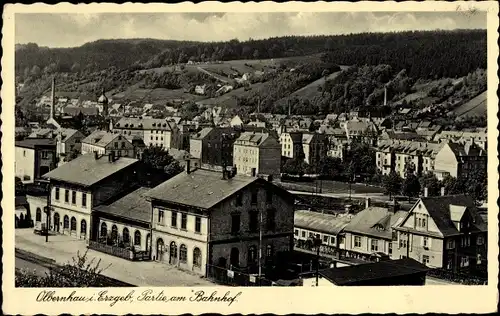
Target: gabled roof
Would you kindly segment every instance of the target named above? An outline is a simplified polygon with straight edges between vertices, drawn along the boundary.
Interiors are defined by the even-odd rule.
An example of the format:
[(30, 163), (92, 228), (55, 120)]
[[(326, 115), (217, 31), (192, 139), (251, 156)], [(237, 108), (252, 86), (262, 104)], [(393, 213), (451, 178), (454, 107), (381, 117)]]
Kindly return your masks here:
[(100, 130), (97, 130), (92, 133), (88, 136), (82, 140), (82, 143), (92, 144), (93, 145), (101, 147), (105, 147), (106, 146), (116, 138), (122, 135), (116, 134), (115, 134)]
[(240, 143), (244, 144), (248, 143), (252, 146), (257, 146), (257, 147), (263, 144), (270, 136), (268, 133), (263, 133), (247, 132), (243, 132), (235, 141), (235, 145)]
[(191, 137), (191, 139), (200, 140), (204, 139), (213, 129), (214, 128), (208, 127), (206, 128), (204, 128), (199, 132)]
[(116, 200), (109, 204), (102, 204), (98, 206), (94, 207), (94, 210), (112, 215), (146, 223), (150, 223), (152, 215), (149, 201), (145, 198), (144, 194), (150, 190), (142, 187)]
[(355, 285), (367, 281), (373, 281), (379, 279), (384, 279), (401, 277), (418, 273), (425, 273), (430, 269), (416, 260), (409, 258), (403, 258), (405, 259), (383, 261), (338, 268), (332, 268), (320, 271), (319, 272), (322, 276), (334, 284), (340, 286)]
[(304, 210), (297, 210), (294, 215), (294, 225), (295, 227), (313, 230), (335, 235), (339, 234), (343, 230), (350, 220), (348, 216), (339, 216)]
[(56, 144), (55, 140), (51, 139), (43, 138), (28, 138), (23, 140), (15, 142), (15, 147), (20, 147), (25, 148), (34, 149), (39, 146), (44, 147), (52, 147), (52, 145), (55, 149)]
[(43, 178), (48, 179), (53, 179), (65, 182), (83, 185), (84, 186), (91, 186), (136, 163), (139, 160), (125, 157), (120, 157), (113, 162), (109, 161), (107, 156), (98, 158), (96, 161), (94, 154), (90, 152), (90, 154), (81, 155), (44, 175)]
[(373, 236), (388, 239), (392, 239), (392, 226), (401, 218), (405, 217), (408, 213), (405, 211), (399, 211), (395, 213), (386, 208), (371, 206), (358, 213), (352, 218), (350, 223), (345, 227), (345, 231), (355, 233)]

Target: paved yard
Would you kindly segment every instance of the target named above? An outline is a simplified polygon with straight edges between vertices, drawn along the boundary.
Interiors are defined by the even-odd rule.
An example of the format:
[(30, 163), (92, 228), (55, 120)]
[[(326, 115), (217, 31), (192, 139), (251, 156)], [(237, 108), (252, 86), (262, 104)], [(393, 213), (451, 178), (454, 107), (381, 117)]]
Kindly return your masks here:
[[(108, 277), (138, 286), (215, 286), (211, 282), (193, 273), (182, 271), (169, 265), (156, 262), (133, 262), (92, 250), (88, 250), (88, 255), (89, 259), (95, 258), (95, 261), (101, 260), (100, 267), (108, 267), (102, 274)], [(53, 259), (59, 264), (71, 262), (73, 257), (76, 257), (77, 252), (84, 253), (87, 249), (85, 241), (76, 239), (65, 235), (49, 236), (49, 242), (45, 243), (45, 237), (33, 233), (33, 228), (28, 229), (16, 229), (15, 240), (15, 247), (41, 256)]]

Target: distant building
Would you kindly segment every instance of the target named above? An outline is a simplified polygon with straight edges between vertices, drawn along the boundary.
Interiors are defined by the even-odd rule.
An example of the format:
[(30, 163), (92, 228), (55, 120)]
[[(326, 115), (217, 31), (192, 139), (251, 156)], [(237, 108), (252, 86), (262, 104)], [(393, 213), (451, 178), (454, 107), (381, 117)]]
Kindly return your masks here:
[(440, 181), (446, 174), (456, 178), (459, 177), (468, 177), (479, 171), (486, 172), (487, 160), (487, 155), (486, 151), (482, 149), (474, 143), (461, 144), (453, 143), (445, 143), (436, 155), (434, 164), (435, 170), (434, 172)]
[(42, 176), (56, 167), (56, 142), (51, 139), (27, 139), (15, 142), (15, 175), (20, 178), (23, 182), (27, 182), (29, 183), (41, 178)]
[(220, 167), (225, 166), (233, 166), (233, 147), (234, 141), (238, 138), (242, 131), (227, 127), (213, 127), (211, 128), (204, 128), (198, 133), (192, 136), (190, 140), (190, 154), (194, 157), (200, 159), (201, 165), (210, 166), (216, 166)]
[(234, 141), (233, 150), (233, 165), (236, 166), (238, 174), (244, 174), (249, 176), (266, 175), (276, 176), (280, 175), (281, 153), (281, 146), (276, 138), (267, 133), (244, 132)]
[(123, 135), (119, 134), (115, 134), (104, 131), (99, 130), (94, 132), (82, 140), (81, 150), (82, 154), (95, 153), (102, 155), (114, 154), (117, 157), (125, 157), (136, 158), (137, 156), (134, 147), (130, 141)]
[(175, 122), (163, 119), (141, 118), (132, 118), (121, 118), (119, 121), (112, 125), (112, 130), (114, 133), (118, 133), (129, 136), (138, 136), (142, 138), (147, 146), (157, 146), (165, 148), (178, 148), (180, 135), (179, 130)]
[[(264, 271), (266, 266), (272, 265), (279, 252), (290, 252), (292, 247), (294, 199), (290, 193), (260, 178), (235, 175), (227, 171), (223, 173), (198, 169), (193, 171), (188, 164), (186, 171), (152, 189), (146, 194), (151, 201), (153, 210), (152, 259), (203, 275), (210, 273), (215, 266), (227, 269), (236, 269), (250, 273), (257, 273), (259, 263), (259, 248), (263, 250), (261, 264)], [(259, 244), (259, 231), (262, 231), (262, 242)]]
[(303, 157), (304, 153), (302, 143), (302, 132), (283, 132), (280, 136), (280, 143), (282, 147), (282, 156), (293, 159), (296, 158)]
[(406, 216), (393, 227), (395, 234), (393, 244), (393, 258), (400, 258), (407, 257), (412, 258), (432, 268), (442, 268), (457, 272), (462, 270), (477, 269), (481, 266), (485, 267), (487, 259), (487, 224), (479, 214), (477, 207), (472, 199), (463, 195), (448, 195), (450, 196), (423, 197), (417, 201)]
[(58, 157), (64, 157), (68, 155), (73, 151), (81, 152), (82, 141), (85, 137), (79, 130), (62, 128), (56, 131), (56, 132), (57, 152)]
[(326, 152), (327, 140), (323, 134), (315, 133), (302, 133), (302, 148), (304, 156), (304, 161), (310, 165), (314, 166), (318, 166), (321, 159), (326, 156)]

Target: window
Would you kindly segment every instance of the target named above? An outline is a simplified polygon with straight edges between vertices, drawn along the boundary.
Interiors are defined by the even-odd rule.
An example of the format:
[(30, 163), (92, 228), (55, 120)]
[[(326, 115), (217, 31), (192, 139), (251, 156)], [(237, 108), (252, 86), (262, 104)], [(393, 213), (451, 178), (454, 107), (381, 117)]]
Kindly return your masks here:
[(197, 217), (199, 216), (195, 217), (195, 232), (200, 233), (201, 231), (201, 217)]
[(428, 247), (428, 241), (429, 243), (428, 238), (429, 237), (423, 237), (423, 247), (426, 248)]
[(59, 200), (60, 196), (60, 189), (61, 188), (57, 187), (55, 189), (55, 199), (58, 200)]
[(354, 239), (354, 247), (361, 247), (361, 237), (359, 236), (355, 236)]
[(271, 190), (267, 190), (266, 193), (266, 202), (268, 203), (272, 203), (273, 199), (273, 192)]
[(422, 226), (421, 222), (421, 218), (418, 218), (417, 220), (417, 224), (420, 228)]
[(181, 213), (181, 229), (186, 230), (187, 228), (187, 214), (185, 213)]
[(392, 253), (392, 242), (389, 242), (388, 245), (388, 254), (391, 255)]
[(70, 229), (71, 231), (75, 231), (76, 233), (77, 227), (77, 222), (75, 217), (72, 217), (71, 220), (71, 224)]
[(303, 230), (301, 236), (302, 234), (302, 238), (305, 238), (306, 236), (306, 232), (304, 231)]
[(463, 267), (468, 267), (469, 265), (469, 258), (467, 256), (463, 256), (462, 258), (461, 256), (460, 266)]
[(313, 233), (311, 232), (309, 232), (309, 238), (313, 238)]
[(477, 239), (477, 245), (482, 245), (484, 244), (484, 240), (483, 236), (478, 236)]
[(81, 233), (79, 234), (83, 235), (86, 235), (86, 222), (83, 218), (81, 221), (81, 229), (80, 227)]
[(179, 254), (179, 261), (183, 263), (186, 263), (187, 261), (187, 248), (183, 243), (180, 247)]
[(116, 142), (114, 142), (114, 147), (115, 149), (118, 148), (118, 143)]
[(72, 191), (72, 204), (76, 204), (76, 191)]
[(64, 217), (63, 227), (64, 229), (68, 229), (69, 227), (69, 218), (66, 214)]
[(240, 230), (240, 214), (232, 214), (231, 217), (231, 231), (234, 235), (234, 233), (238, 233)]
[(267, 245), (266, 250), (266, 257), (272, 257), (273, 253), (273, 246), (271, 245)]
[(323, 238), (323, 243), (327, 243), (328, 241), (328, 236), (324, 235)]
[(275, 230), (276, 226), (275, 217), (276, 213), (274, 209), (268, 209), (267, 212), (266, 220), (267, 230), (271, 230), (271, 231)]
[(453, 240), (449, 240), (447, 243), (447, 249), (454, 249), (455, 247), (455, 241)]
[(193, 251), (193, 265), (196, 267), (201, 267), (201, 250), (199, 248), (195, 247)]
[(429, 256), (427, 255), (422, 255), (422, 263), (426, 265), (429, 264)]
[(125, 142), (121, 142), (121, 148), (125, 148), (126, 146), (125, 147)]
[(336, 244), (336, 240), (334, 236), (331, 237), (331, 242), (330, 240), (331, 244), (335, 245)]
[(124, 227), (126, 228), (123, 228), (122, 238), (124, 243), (127, 244), (130, 242), (130, 237), (128, 228)]
[(257, 261), (257, 251), (255, 246), (250, 246), (248, 252), (248, 262), (249, 264), (254, 263)]
[(141, 234), (137, 229), (134, 234), (134, 245), (139, 246), (141, 245)]
[(158, 222), (159, 224), (163, 224), (164, 218), (164, 211), (162, 210), (158, 210)]
[(107, 235), (107, 226), (105, 222), (102, 222), (101, 226), (100, 235), (102, 237), (106, 237)]
[(297, 236), (299, 235), (299, 233), (298, 229), (295, 229), (294, 231), (294, 235)]
[(424, 227), (425, 229), (426, 225), (426, 220), (424, 217), (422, 220), (422, 227)]
[(177, 212), (173, 211), (172, 210), (171, 225), (173, 227), (177, 227)]
[(371, 251), (373, 252), (377, 252), (378, 250), (378, 240), (374, 239), (371, 239)]
[(68, 203), (69, 203), (69, 190), (66, 189), (65, 192), (65, 202)]
[(242, 206), (243, 204), (243, 197), (242, 193), (238, 193), (236, 199), (236, 206)]
[(47, 151), (42, 151), (41, 154), (41, 158), (44, 159), (48, 159), (49, 157), (49, 152)]
[(480, 265), (482, 261), (481, 258), (481, 254), (477, 254), (477, 265)]
[(258, 218), (259, 214), (257, 211), (253, 210), (249, 212), (249, 230), (252, 232), (254, 232), (258, 230)]
[(36, 222), (41, 222), (42, 218), (42, 213), (40, 208), (37, 208), (36, 211)]
[(82, 206), (85, 207), (87, 206), (87, 195), (84, 191), (82, 194)]
[(258, 192), (256, 189), (253, 189), (251, 192), (251, 203), (253, 204), (257, 204)]

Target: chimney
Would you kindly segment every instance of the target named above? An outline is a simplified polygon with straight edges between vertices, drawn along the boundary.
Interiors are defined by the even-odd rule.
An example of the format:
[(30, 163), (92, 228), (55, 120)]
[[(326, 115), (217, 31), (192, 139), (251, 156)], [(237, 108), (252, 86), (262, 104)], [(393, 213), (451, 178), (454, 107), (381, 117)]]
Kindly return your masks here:
[(186, 161), (186, 173), (189, 174), (191, 173), (191, 161), (192, 160), (188, 159)]
[(291, 116), (291, 100), (288, 100), (288, 116)]
[(369, 208), (371, 204), (371, 200), (370, 198), (366, 198), (365, 201), (365, 208)]
[(384, 106), (388, 105), (387, 104), (387, 87), (384, 87)]
[(55, 102), (56, 104), (55, 95), (55, 76), (53, 76), (52, 79), (52, 83), (51, 100), (50, 117), (52, 119), (54, 119), (55, 113)]
[(445, 196), (445, 187), (441, 187), (441, 196)]
[(424, 189), (424, 197), (428, 197), (428, 189), (426, 186)]

